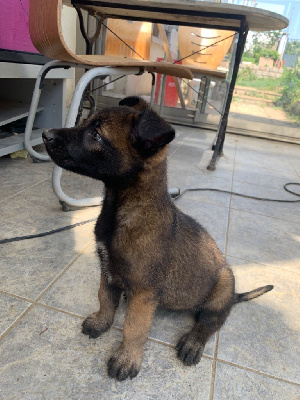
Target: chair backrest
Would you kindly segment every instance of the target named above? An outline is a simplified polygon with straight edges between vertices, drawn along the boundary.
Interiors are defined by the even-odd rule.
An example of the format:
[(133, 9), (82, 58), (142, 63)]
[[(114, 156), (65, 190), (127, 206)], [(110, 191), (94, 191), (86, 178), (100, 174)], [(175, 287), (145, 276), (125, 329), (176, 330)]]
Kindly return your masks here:
[[(143, 68), (149, 72), (155, 72), (189, 79), (193, 79), (193, 75), (189, 69), (182, 66), (165, 63), (158, 63), (149, 61), (144, 57), (145, 59), (130, 57), (106, 55), (78, 55), (73, 53), (68, 47), (64, 39), (62, 32), (62, 0), (30, 0), (29, 17), (29, 27), (31, 40), (38, 51), (44, 55), (57, 60), (78, 64), (98, 66), (135, 67)], [(139, 32), (142, 34), (144, 25), (141, 25)], [(143, 40), (136, 39), (142, 46)], [(139, 49), (141, 53), (143, 49)]]
[(48, 57), (63, 61), (74, 62), (74, 55), (70, 50), (66, 44), (62, 34), (61, 17), (62, 19), (62, 0), (30, 0), (29, 13), (29, 27), (31, 40), (38, 51)]
[[(141, 59), (150, 60), (150, 52), (152, 28), (152, 23), (146, 22), (132, 21), (110, 18), (107, 24), (108, 28), (106, 35), (105, 55), (111, 55), (135, 58), (141, 60)], [(125, 45), (128, 44), (132, 49)]]
[[(178, 39), (180, 58), (183, 58), (182, 64), (186, 66), (190, 66), (202, 68), (217, 69), (227, 53), (232, 43), (234, 32), (225, 30), (210, 29), (204, 28), (198, 28), (183, 26), (179, 26), (178, 35)], [(202, 49), (203, 49), (200, 53), (192, 54)], [(205, 46), (210, 46), (212, 47), (205, 48)]]

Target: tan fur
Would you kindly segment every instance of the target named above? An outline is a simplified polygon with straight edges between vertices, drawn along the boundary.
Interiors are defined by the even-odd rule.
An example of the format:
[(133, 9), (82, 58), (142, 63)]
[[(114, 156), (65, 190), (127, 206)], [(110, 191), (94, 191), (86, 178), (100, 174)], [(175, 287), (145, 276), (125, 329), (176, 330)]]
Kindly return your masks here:
[(136, 376), (141, 366), (143, 350), (156, 308), (159, 306), (174, 310), (187, 310), (195, 316), (195, 326), (180, 339), (176, 348), (178, 357), (187, 365), (199, 363), (206, 342), (224, 323), (234, 304), (257, 296), (271, 290), (271, 286), (236, 296), (233, 274), (213, 239), (200, 224), (177, 209), (167, 193), (167, 148), (175, 133), (171, 126), (151, 110), (143, 100), (131, 96), (121, 102), (124, 107), (105, 108), (94, 115), (84, 125), (71, 129), (53, 130), (44, 134), (46, 147), (53, 160), (62, 167), (103, 181), (105, 185), (105, 195), (101, 213), (95, 228), (97, 246), (102, 268), (99, 294), (100, 310), (87, 317), (83, 324), (83, 333), (95, 338), (107, 330), (112, 324), (121, 293), (125, 292), (128, 302), (121, 346), (108, 362), (108, 372), (111, 377), (122, 380)]

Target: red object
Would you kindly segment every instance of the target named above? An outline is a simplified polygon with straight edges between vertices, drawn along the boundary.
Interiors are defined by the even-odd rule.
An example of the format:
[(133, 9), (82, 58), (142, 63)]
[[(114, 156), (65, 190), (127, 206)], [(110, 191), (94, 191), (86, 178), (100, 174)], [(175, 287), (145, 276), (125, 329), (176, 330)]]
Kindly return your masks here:
[[(177, 105), (178, 99), (178, 95), (173, 76), (167, 76), (166, 79), (166, 86), (164, 100), (164, 105), (170, 107), (176, 107)], [(161, 74), (157, 74), (155, 92), (155, 100), (154, 98), (155, 103), (159, 103), (159, 99), (160, 87), (162, 79), (162, 75)], [(164, 61), (164, 59), (162, 58), (157, 58), (157, 62)], [(181, 61), (177, 63), (181, 65)], [(181, 79), (179, 79), (180, 83)]]
[(0, 48), (3, 49), (20, 51), (38, 53), (31, 41), (30, 36), (28, 23), (29, 13), (29, 0), (0, 0)]

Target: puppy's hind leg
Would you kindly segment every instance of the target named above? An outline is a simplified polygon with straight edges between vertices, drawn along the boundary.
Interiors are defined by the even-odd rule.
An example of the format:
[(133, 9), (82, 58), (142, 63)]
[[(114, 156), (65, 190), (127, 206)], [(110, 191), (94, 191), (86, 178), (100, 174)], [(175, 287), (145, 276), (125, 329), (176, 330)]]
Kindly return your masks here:
[(118, 306), (122, 290), (117, 287), (113, 285), (108, 283), (107, 275), (101, 270), (101, 276), (100, 287), (98, 292), (98, 296), (100, 303), (100, 310), (89, 315), (84, 321), (82, 325), (82, 333), (89, 335), (90, 338), (96, 338), (109, 329), (113, 323), (115, 312)]
[(183, 335), (176, 347), (178, 358), (182, 360), (185, 365), (195, 365), (201, 360), (205, 345), (210, 337), (221, 328), (229, 314), (234, 302), (234, 278), (230, 269), (224, 268), (222, 270), (217, 284), (199, 311), (196, 315), (196, 322), (192, 330)]

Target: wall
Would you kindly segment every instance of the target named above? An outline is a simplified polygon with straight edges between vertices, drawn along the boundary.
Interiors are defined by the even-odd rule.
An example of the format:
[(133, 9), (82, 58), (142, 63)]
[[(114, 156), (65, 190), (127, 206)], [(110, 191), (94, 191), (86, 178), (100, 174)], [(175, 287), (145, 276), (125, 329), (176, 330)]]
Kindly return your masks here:
[[(268, 67), (262, 66), (260, 67), (256, 65), (250, 63), (244, 62), (242, 62), (239, 67), (240, 72), (241, 71), (245, 69), (250, 68), (251, 72), (254, 74), (259, 78), (267, 78), (265, 77), (279, 78), (281, 77), (283, 72), (283, 68), (273, 67)], [(229, 63), (224, 62), (220, 64), (221, 67), (226, 68), (228, 69), (229, 65)]]
[(259, 78), (264, 78), (268, 77), (279, 78), (281, 77), (283, 72), (283, 68), (272, 67), (268, 67), (262, 66), (260, 67), (256, 65), (251, 64), (241, 63), (240, 67), (238, 68), (241, 70), (245, 69), (250, 68), (252, 72), (253, 73)]

